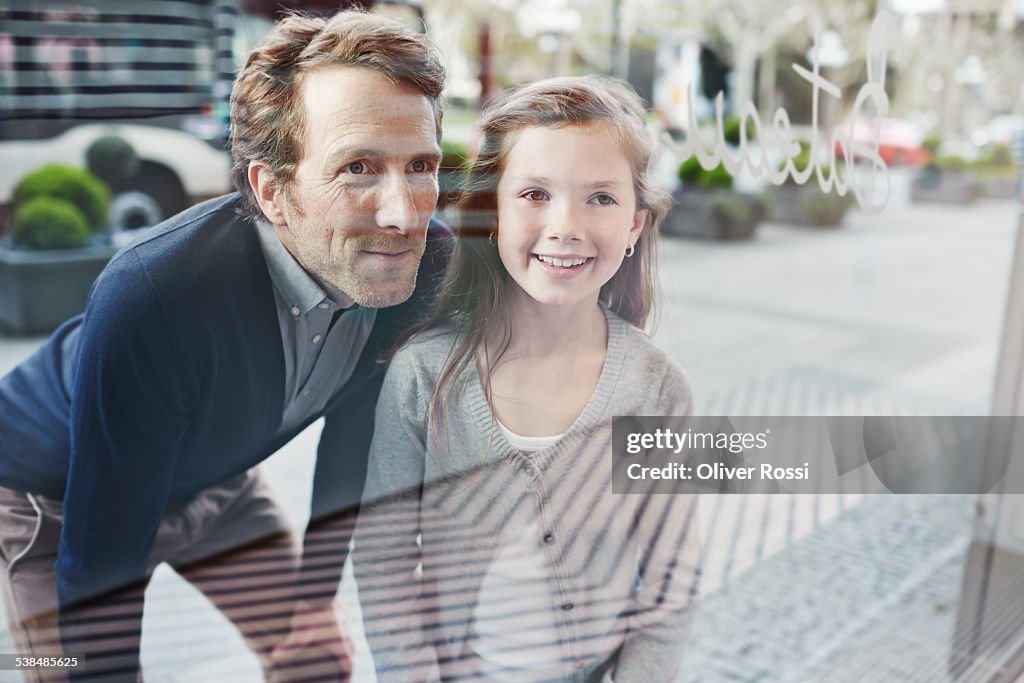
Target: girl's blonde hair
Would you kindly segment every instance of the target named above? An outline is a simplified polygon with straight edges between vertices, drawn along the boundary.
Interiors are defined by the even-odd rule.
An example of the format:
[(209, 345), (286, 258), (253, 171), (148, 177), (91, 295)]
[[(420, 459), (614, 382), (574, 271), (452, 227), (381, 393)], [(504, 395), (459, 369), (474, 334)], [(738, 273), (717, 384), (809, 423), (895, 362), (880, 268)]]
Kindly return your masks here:
[[(624, 260), (618, 271), (600, 290), (600, 300), (619, 316), (638, 327), (644, 327), (653, 310), (655, 297), (655, 247), (657, 230), (671, 203), (668, 194), (652, 185), (650, 177), (658, 148), (647, 128), (644, 106), (636, 93), (626, 82), (601, 75), (549, 78), (500, 94), (481, 114), (479, 152), (471, 166), (458, 197), (455, 225), (458, 237), (435, 309), (419, 330), (450, 320), (457, 326), (457, 338), (433, 393), (433, 415), (442, 416), (455, 379), (474, 361), (475, 352), (482, 350), (488, 355), (487, 367), (492, 369), (507, 348), (511, 337), (509, 304), (512, 281), (500, 259), (494, 239), (501, 227), (497, 223), (497, 187), (509, 152), (521, 130), (532, 127), (560, 127), (600, 123), (609, 125), (631, 165), (638, 211), (646, 208), (648, 216), (632, 257)], [(485, 340), (496, 331), (501, 342), (496, 350), (486, 349)], [(489, 376), (481, 379), (489, 397)]]

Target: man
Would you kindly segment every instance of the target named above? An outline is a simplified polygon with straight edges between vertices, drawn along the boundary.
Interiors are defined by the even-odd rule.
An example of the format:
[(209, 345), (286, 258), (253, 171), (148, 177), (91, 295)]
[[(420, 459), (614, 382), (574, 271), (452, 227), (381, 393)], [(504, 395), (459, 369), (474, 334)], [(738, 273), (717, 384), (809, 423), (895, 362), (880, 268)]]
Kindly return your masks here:
[[(289, 654), (311, 640), (309, 625), (334, 622), (330, 605), (347, 552), (384, 365), (379, 360), (406, 327), (424, 313), (443, 266), (448, 234), (441, 226), (427, 226), (437, 195), (443, 66), (425, 38), (371, 13), (343, 12), (329, 19), (291, 16), (252, 49), (232, 93), (232, 149), (236, 194), (198, 205), (164, 223), (116, 256), (94, 285), (84, 316), (68, 321), (38, 352), (0, 382), (0, 565), (8, 608), (22, 654), (58, 652), (52, 617), (55, 604), (60, 608), (60, 634), (66, 654), (85, 654), (83, 673), (105, 680), (136, 680), (142, 590), (155, 565), (165, 561), (207, 595), (238, 628), (270, 677), (288, 677)], [(320, 444), (298, 596), (288, 580), (299, 558), (282, 513), (253, 467), (322, 415), (327, 417)], [(348, 642), (341, 636), (326, 645), (344, 669)]]

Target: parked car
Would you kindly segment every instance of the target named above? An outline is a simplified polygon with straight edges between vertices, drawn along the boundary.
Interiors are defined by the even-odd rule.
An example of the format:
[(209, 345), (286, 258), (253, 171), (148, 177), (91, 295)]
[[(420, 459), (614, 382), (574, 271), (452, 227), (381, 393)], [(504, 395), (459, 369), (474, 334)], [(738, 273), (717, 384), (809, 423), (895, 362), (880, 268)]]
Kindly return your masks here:
[[(859, 120), (854, 123), (853, 132), (853, 141), (863, 145), (873, 145), (875, 140), (875, 126), (878, 125), (878, 145), (879, 155), (889, 167), (901, 165), (918, 166), (928, 162), (930, 156), (921, 144), (925, 136), (924, 129), (910, 120), (898, 118), (884, 118), (879, 121), (867, 120)], [(837, 148), (837, 157), (843, 152)]]

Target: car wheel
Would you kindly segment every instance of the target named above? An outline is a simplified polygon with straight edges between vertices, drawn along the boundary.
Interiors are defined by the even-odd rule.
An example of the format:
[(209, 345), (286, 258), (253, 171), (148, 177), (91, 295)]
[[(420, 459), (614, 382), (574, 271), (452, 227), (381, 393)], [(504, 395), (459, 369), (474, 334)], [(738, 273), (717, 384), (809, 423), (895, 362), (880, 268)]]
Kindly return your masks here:
[(112, 233), (120, 233), (153, 226), (162, 221), (165, 217), (163, 210), (159, 203), (148, 193), (136, 190), (128, 190), (116, 194), (111, 200), (109, 212), (109, 222)]
[[(131, 229), (154, 225), (186, 208), (186, 196), (181, 183), (176, 174), (165, 166), (147, 161), (143, 161), (137, 174), (115, 188), (115, 198), (128, 194), (132, 201), (125, 200), (127, 207), (131, 208), (135, 216), (154, 221), (146, 225), (134, 225)], [(147, 197), (150, 201), (144, 201), (140, 195)]]

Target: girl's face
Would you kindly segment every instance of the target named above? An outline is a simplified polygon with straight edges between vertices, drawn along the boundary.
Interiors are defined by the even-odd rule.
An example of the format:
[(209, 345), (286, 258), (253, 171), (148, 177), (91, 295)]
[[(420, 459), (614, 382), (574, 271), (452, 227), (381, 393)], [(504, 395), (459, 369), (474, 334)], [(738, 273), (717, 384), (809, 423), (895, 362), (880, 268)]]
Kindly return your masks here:
[(498, 250), (503, 264), (523, 295), (542, 304), (558, 306), (585, 306), (596, 304), (601, 287), (618, 271), (628, 246), (635, 244), (643, 228), (647, 210), (637, 210), (631, 166), (609, 124), (597, 123), (559, 127), (530, 127), (518, 132), (507, 155), (504, 171), (498, 185)]

